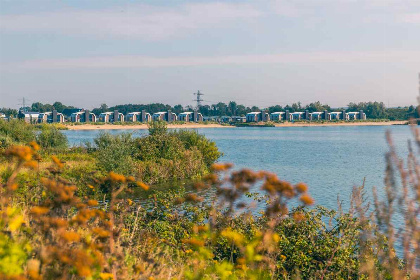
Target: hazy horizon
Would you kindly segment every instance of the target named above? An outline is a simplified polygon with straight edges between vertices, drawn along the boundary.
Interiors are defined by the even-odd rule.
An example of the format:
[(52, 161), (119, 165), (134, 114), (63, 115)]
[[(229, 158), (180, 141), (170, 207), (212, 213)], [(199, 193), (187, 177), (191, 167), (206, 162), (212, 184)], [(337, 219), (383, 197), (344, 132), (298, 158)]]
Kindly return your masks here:
[(380, 101), (391, 107), (417, 104), (418, 88), (418, 74), (420, 70), (420, 1), (374, 0), (369, 1), (347, 0), (294, 1), (281, 0), (255, 1), (126, 1), (117, 2), (108, 0), (96, 1), (75, 0), (67, 3), (60, 1), (0, 1), (0, 107), (18, 108), (22, 96), (31, 102), (53, 103), (57, 101), (78, 107), (93, 108), (105, 103), (109, 106), (132, 103), (137, 104), (155, 103), (193, 105), (193, 92), (203, 91), (204, 104), (234, 101), (240, 104), (263, 107), (301, 102), (307, 104), (317, 100), (335, 107), (346, 106), (349, 102)]

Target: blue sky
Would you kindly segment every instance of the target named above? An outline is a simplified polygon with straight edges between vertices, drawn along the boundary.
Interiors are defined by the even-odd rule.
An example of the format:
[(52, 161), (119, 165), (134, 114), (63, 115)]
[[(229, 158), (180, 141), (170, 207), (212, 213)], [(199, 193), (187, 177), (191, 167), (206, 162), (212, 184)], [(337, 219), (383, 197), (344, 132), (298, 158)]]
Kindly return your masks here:
[(56, 101), (91, 109), (101, 103), (114, 104), (159, 102), (171, 104), (192, 104), (193, 92), (199, 89), (204, 93), (207, 104), (232, 100), (249, 105), (267, 106), (301, 101), (305, 104), (317, 100), (336, 106), (344, 106), (350, 102), (377, 100), (393, 106), (415, 104), (418, 93), (418, 73), (420, 69), (420, 0), (341, 0), (189, 1), (116, 1), (98, 0), (88, 1), (0, 0), (0, 106), (17, 107), (20, 98), (49, 103)]

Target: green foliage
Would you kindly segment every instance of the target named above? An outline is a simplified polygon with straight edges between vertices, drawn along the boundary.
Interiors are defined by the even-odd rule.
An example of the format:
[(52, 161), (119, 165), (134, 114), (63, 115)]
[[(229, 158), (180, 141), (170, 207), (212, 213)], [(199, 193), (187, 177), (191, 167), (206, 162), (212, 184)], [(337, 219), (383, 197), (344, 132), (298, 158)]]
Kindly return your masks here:
[(30, 110), (34, 112), (47, 112), (55, 110), (57, 110), (57, 112), (61, 113), (65, 110), (63, 109), (73, 109), (76, 107), (63, 105), (61, 102), (55, 102), (51, 105), (52, 104), (44, 104), (40, 102), (36, 102), (31, 105)]
[(0, 233), (0, 276), (5, 275), (10, 277), (17, 276), (21, 275), (24, 271), (24, 266), (28, 258), (28, 246), (13, 239), (12, 239), (4, 233)]
[(185, 149), (189, 150), (196, 147), (203, 157), (204, 162), (208, 167), (219, 159), (221, 155), (215, 143), (216, 142), (211, 141), (204, 136), (200, 134), (195, 131), (189, 130), (179, 130), (168, 133), (174, 136), (179, 139), (184, 145)]
[(25, 239), (15, 234), (21, 228), (24, 221), (21, 210), (15, 207), (10, 207), (5, 211), (0, 211), (0, 261), (0, 278), (5, 275), (11, 278), (13, 277), (17, 277), (24, 272), (24, 266), (28, 259), (31, 247), (30, 246)]
[(0, 108), (0, 113), (4, 113), (6, 117), (16, 117), (18, 113), (19, 112), (15, 109), (9, 108), (2, 107), (4, 108)]
[[(293, 214), (277, 226), (275, 230), (279, 236), (278, 249), (279, 253), (278, 262), (279, 274), (288, 273), (295, 270), (300, 271), (300, 276), (304, 279), (308, 279), (312, 277), (318, 278), (337, 279), (356, 279), (359, 273), (359, 265), (358, 256), (359, 250), (357, 238), (359, 233), (359, 229), (357, 219), (345, 214), (340, 215), (335, 211), (320, 207), (312, 210), (296, 209), (295, 212), (300, 212), (304, 220), (298, 221), (292, 218)], [(329, 220), (330, 226), (324, 222)]]
[(103, 171), (108, 172), (112, 171), (127, 175), (131, 174), (133, 172), (134, 168), (132, 157), (135, 147), (135, 142), (130, 133), (125, 133), (117, 135), (112, 135), (108, 133), (101, 133), (94, 141), (96, 147), (96, 151), (95, 155), (97, 160), (98, 168)]
[(148, 123), (148, 127), (149, 135), (165, 134), (166, 134), (167, 130), (167, 126), (166, 122), (160, 121), (154, 121)]
[(394, 108), (386, 108), (384, 102), (361, 102), (359, 103), (350, 103), (348, 106), (348, 111), (356, 111), (363, 110), (366, 115), (367, 119), (379, 119), (400, 120), (407, 120), (411, 118), (418, 118), (419, 116), (418, 107), (411, 106)]
[(66, 136), (58, 129), (54, 126), (44, 126), (41, 131), (37, 136), (36, 138), (37, 142), (41, 145), (41, 147), (48, 149), (52, 148), (59, 149), (64, 149), (68, 147), (68, 141)]
[(0, 147), (8, 147), (11, 143), (18, 144), (26, 144), (35, 139), (35, 131), (33, 126), (24, 122), (20, 120), (9, 120), (11, 121), (0, 120)]
[(138, 176), (148, 183), (155, 183), (164, 181), (197, 178), (208, 172), (210, 165), (216, 161), (221, 155), (214, 142), (207, 139), (203, 136), (194, 131), (176, 131), (168, 132), (166, 128), (166, 124), (161, 122), (154, 122), (150, 124), (150, 133), (148, 136), (136, 139), (135, 149), (133, 156), (138, 162), (137, 167)]

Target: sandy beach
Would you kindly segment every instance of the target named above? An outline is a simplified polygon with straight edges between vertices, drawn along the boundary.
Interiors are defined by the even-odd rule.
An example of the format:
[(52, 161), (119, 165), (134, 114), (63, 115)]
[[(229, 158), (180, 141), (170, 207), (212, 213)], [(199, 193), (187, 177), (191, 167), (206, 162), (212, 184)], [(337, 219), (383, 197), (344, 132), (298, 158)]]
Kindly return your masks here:
[[(302, 127), (325, 126), (381, 126), (398, 125), (402, 125), (407, 124), (407, 121), (391, 121), (387, 122), (353, 122), (331, 123), (290, 123), (292, 122), (284, 123), (280, 123), (274, 125), (277, 127)], [(131, 129), (135, 130), (140, 129), (148, 129), (147, 124), (125, 125), (101, 124), (102, 125), (88, 124), (84, 124), (80, 125), (65, 125), (70, 130), (99, 130), (122, 129)], [(187, 124), (168, 124), (168, 128), (177, 129), (200, 128), (225, 128), (234, 127), (234, 126), (215, 124), (185, 123)]]
[(364, 122), (336, 122), (316, 123), (318, 122), (308, 123), (301, 122), (295, 123), (290, 122), (284, 123), (280, 123), (274, 125), (277, 127), (303, 127), (324, 126), (380, 126), (401, 125), (405, 125), (409, 122), (407, 121), (399, 121), (377, 122), (371, 122), (368, 121)]
[[(148, 124), (137, 124), (133, 125), (129, 124), (125, 125), (103, 124), (99, 125), (91, 124), (83, 124), (81, 125), (65, 125), (70, 130), (99, 130), (122, 129), (131, 129), (135, 130), (140, 129), (148, 129)], [(174, 129), (193, 128), (222, 128), (231, 127), (231, 126), (216, 124), (210, 124), (190, 123), (184, 124), (168, 124), (168, 128)]]

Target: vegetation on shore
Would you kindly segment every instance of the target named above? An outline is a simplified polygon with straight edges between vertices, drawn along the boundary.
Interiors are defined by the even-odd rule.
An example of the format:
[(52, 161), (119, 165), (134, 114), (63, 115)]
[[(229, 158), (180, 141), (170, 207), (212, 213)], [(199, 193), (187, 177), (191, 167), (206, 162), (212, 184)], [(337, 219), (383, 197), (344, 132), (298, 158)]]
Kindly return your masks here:
[[(232, 170), (232, 164), (214, 164), (220, 154), (213, 142), (194, 132), (184, 131), (168, 132), (164, 123), (152, 123), (149, 136), (137, 139), (128, 134), (115, 135), (101, 134), (92, 146), (69, 148), (44, 140), (43, 149), (36, 141), (38, 136), (22, 122), (9, 126), (0, 122), (1, 151), (0, 174), (0, 279), (9, 279), (418, 279), (420, 275), (418, 264), (420, 256), (419, 236), (420, 169), (412, 148), (406, 165), (397, 157), (389, 135), (390, 150), (386, 156), (388, 163), (385, 183), (386, 197), (382, 200), (375, 195), (373, 211), (365, 201), (363, 186), (354, 188), (351, 209), (347, 212), (315, 206), (306, 184), (302, 183), (293, 185), (268, 172), (256, 172), (249, 170)], [(172, 187), (161, 192), (145, 181), (158, 182), (164, 171), (162, 179), (200, 175), (186, 187)], [(394, 227), (392, 217), (400, 210), (404, 221), (401, 230)], [(247, 203), (251, 198), (257, 203), (265, 204), (263, 211), (256, 213), (252, 203)], [(137, 169), (146, 163), (152, 171), (147, 176)], [(287, 206), (295, 200), (302, 206), (291, 209)], [(200, 168), (191, 173), (192, 162)], [(59, 131), (48, 131), (44, 139)], [(258, 193), (250, 193), (254, 187), (259, 187)], [(132, 192), (143, 194), (141, 200)], [(166, 180), (169, 186), (177, 185)]]
[[(350, 111), (358, 111), (363, 110), (368, 119), (408, 120), (411, 118), (419, 118), (418, 111), (418, 107), (412, 106), (405, 106), (401, 107), (387, 108), (383, 102), (362, 102), (356, 103), (350, 102), (345, 110)], [(105, 104), (101, 104), (98, 108), (95, 108), (91, 111), (97, 115), (104, 112), (117, 110), (125, 115), (130, 112), (134, 112), (144, 110), (152, 114), (157, 112), (170, 110), (177, 114), (186, 111), (191, 111), (194, 109), (190, 106), (183, 106), (179, 104), (174, 106), (167, 105), (160, 103), (154, 103), (150, 104), (128, 104), (109, 107)], [(202, 105), (197, 110), (204, 116), (214, 116), (218, 117), (225, 116), (244, 116), (248, 113), (254, 111), (259, 111), (263, 109), (257, 106), (247, 106), (239, 104), (234, 101), (231, 101), (227, 104), (220, 102), (210, 105)], [(298, 111), (321, 112), (325, 110), (330, 111), (340, 111), (344, 108), (334, 108), (318, 101), (303, 105), (299, 102), (283, 106), (279, 105), (275, 105), (264, 108), (270, 113), (289, 110), (292, 113)], [(43, 104), (39, 102), (35, 102), (31, 106), (26, 108), (31, 111), (40, 112), (46, 112), (55, 109), (61, 114), (66, 110), (76, 109), (75, 107), (65, 105), (60, 102), (56, 102), (52, 104)], [(6, 116), (17, 116), (17, 110), (6, 108), (1, 108), (0, 111), (6, 114)]]

